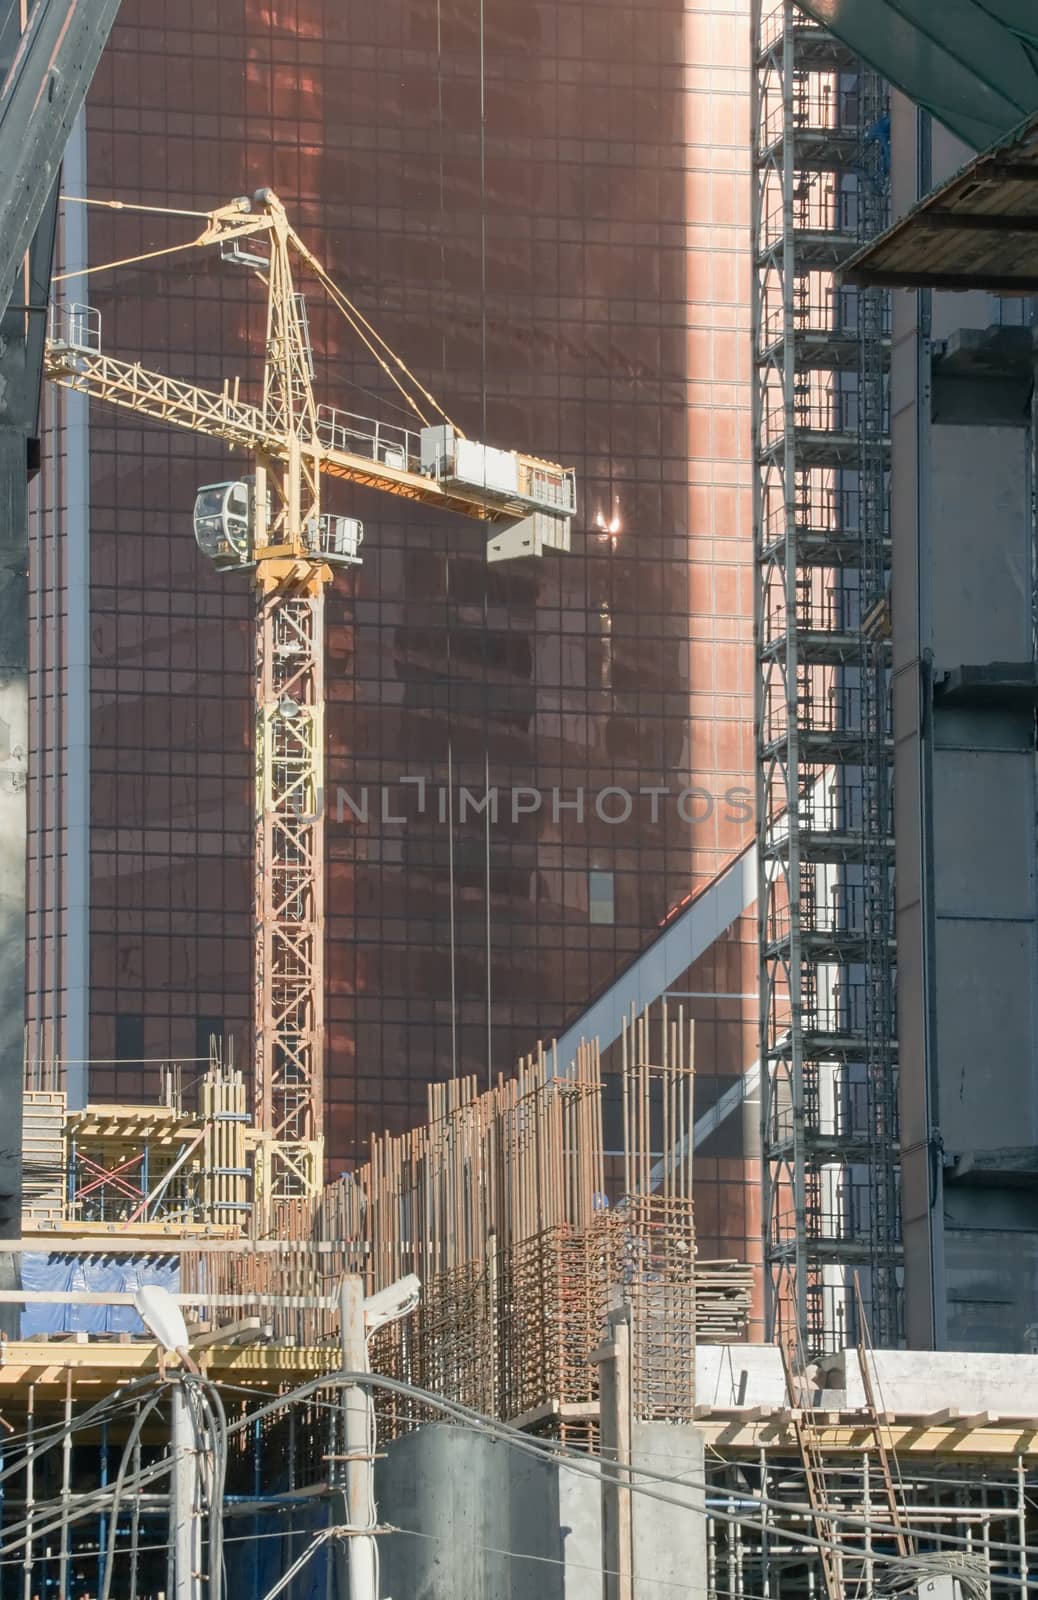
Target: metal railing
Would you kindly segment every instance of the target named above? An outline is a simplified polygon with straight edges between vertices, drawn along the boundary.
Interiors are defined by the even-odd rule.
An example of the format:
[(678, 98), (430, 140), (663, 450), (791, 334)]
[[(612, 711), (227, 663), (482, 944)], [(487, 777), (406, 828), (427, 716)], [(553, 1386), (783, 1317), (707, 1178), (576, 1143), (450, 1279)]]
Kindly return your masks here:
[[(794, 133), (828, 134), (856, 143), (858, 134), (857, 97), (843, 85), (842, 75), (829, 68), (820, 68), (814, 71), (798, 73), (792, 96), (792, 125)], [(777, 88), (766, 95), (759, 126), (761, 148), (766, 148), (783, 136), (785, 108)]]
[(51, 305), (49, 319), (48, 336), (51, 343), (57, 346), (96, 354), (100, 354), (102, 324), (100, 311), (88, 305), (76, 302), (62, 304), (56, 302)]
[[(785, 7), (784, 0), (778, 0), (778, 3), (763, 9), (760, 25), (759, 40), (761, 49), (767, 49), (780, 40), (783, 35)], [(813, 32), (821, 35), (823, 31), (820, 25), (805, 13), (798, 11), (794, 14), (796, 25), (799, 30)]]
[[(855, 191), (838, 183), (830, 170), (802, 174), (788, 207), (790, 223), (795, 232), (825, 234), (850, 242), (856, 237), (857, 199)], [(766, 249), (783, 238), (787, 227), (787, 210), (777, 179), (767, 185), (760, 237), (760, 245)]]
[(320, 405), (317, 411), (317, 432), (319, 441), (327, 448), (370, 459), (383, 467), (417, 473), (421, 465), (420, 440), (418, 434), (408, 429), (351, 413), (329, 405)]

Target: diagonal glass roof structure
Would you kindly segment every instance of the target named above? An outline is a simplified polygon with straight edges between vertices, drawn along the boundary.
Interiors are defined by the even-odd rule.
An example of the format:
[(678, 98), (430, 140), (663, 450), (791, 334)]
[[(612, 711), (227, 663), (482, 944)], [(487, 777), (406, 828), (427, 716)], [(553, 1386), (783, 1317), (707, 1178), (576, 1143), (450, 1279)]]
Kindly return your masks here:
[(1003, 137), (1038, 109), (1038, 7), (1033, 0), (796, 0), (799, 7), (875, 68), (882, 76), (976, 150)]

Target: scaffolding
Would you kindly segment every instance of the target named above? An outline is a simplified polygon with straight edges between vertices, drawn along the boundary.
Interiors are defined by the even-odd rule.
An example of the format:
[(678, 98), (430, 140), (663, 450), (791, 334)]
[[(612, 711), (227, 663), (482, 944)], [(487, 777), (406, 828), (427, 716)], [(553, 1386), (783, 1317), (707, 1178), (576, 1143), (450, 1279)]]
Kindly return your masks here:
[[(162, 1377), (151, 1345), (50, 1343), (26, 1360), (27, 1346), (5, 1347), (0, 1365), (0, 1408), (15, 1433), (0, 1433), (0, 1554), (3, 1596), (93, 1600), (101, 1593), (109, 1549), (115, 1578), (110, 1593), (144, 1600), (172, 1592), (168, 1568), (171, 1521), (169, 1400), (177, 1369)], [(823, 1454), (835, 1581), (843, 1595), (883, 1596), (904, 1592), (897, 1537), (902, 1531), (912, 1558), (953, 1572), (966, 1560), (980, 1573), (989, 1600), (1029, 1600), (1035, 1589), (1034, 1560), (1038, 1523), (1038, 1418), (934, 1420), (918, 1413), (886, 1417), (882, 1429), (898, 1443), (896, 1523), (891, 1512), (873, 1430), (858, 1411), (843, 1409), (818, 1426), (817, 1449)], [(323, 1370), (304, 1363), (301, 1351), (226, 1345), (197, 1351), (208, 1393), (223, 1399), (226, 1475), (217, 1518), (204, 1518), (202, 1554), (208, 1557), (214, 1519), (222, 1522), (227, 1593), (256, 1599), (272, 1590), (316, 1533), (343, 1522), (347, 1464), (337, 1347), (330, 1347)], [(826, 1584), (807, 1474), (797, 1447), (795, 1410), (758, 1406), (696, 1407), (696, 1426), (706, 1446), (705, 1465), (689, 1462), (688, 1480), (695, 1485), (705, 1471), (706, 1574), (689, 1573), (689, 1586), (712, 1600), (819, 1600)], [(288, 1595), (343, 1595), (342, 1575), (318, 1562)], [(396, 1447), (380, 1435), (379, 1453)], [(497, 1477), (484, 1492), (500, 1493)]]
[(185, 1108), (177, 1068), (165, 1069), (161, 1101), (147, 1104), (91, 1105), (69, 1112), (64, 1091), (26, 1089), (24, 1096), (25, 1115), (23, 1227), (59, 1241), (63, 1234), (117, 1233), (132, 1229), (141, 1233), (236, 1233), (247, 1229), (251, 1219), (252, 1174), (246, 1145), (257, 1145), (246, 1106), (247, 1090), (241, 1073), (214, 1060), (197, 1085), (197, 1110)]
[[(1038, 1364), (993, 1374), (986, 1355), (935, 1400), (911, 1367), (898, 1373), (854, 1350), (788, 1379), (773, 1347), (740, 1345), (749, 1312), (750, 1269), (697, 1258), (692, 1203), (693, 1078), (690, 1028), (679, 1009), (628, 1021), (618, 1076), (623, 1145), (607, 1157), (603, 1137), (603, 1084), (597, 1047), (585, 1044), (568, 1070), (542, 1050), (483, 1093), (471, 1078), (429, 1087), (429, 1122), (405, 1135), (373, 1139), (369, 1162), (310, 1202), (301, 1196), (282, 1205), (276, 1238), (237, 1208), (260, 1140), (244, 1121), (241, 1076), (215, 1062), (200, 1087), (197, 1115), (188, 1116), (175, 1085), (159, 1108), (92, 1108), (59, 1124), (60, 1101), (41, 1099), (34, 1191), (49, 1210), (54, 1180), (75, 1170), (64, 1150), (69, 1120), (93, 1162), (108, 1171), (147, 1148), (151, 1189), (171, 1175), (152, 1221), (141, 1212), (142, 1177), (104, 1201), (104, 1218), (43, 1215), (14, 1249), (101, 1258), (105, 1280), (41, 1278), (49, 1287), (0, 1291), (6, 1304), (133, 1307), (132, 1280), (114, 1281), (120, 1257), (139, 1278), (165, 1257), (206, 1395), (221, 1395), (227, 1422), (208, 1435), (227, 1457), (219, 1510), (208, 1479), (205, 1550), (226, 1521), (227, 1593), (267, 1594), (310, 1539), (340, 1525), (348, 1459), (338, 1372), (342, 1359), (338, 1288), (348, 1272), (378, 1290), (411, 1270), (422, 1277), (421, 1303), (410, 1317), (378, 1331), (370, 1341), (373, 1370), (419, 1391), (379, 1393), (379, 1452), (401, 1434), (462, 1404), (567, 1447), (599, 1449), (599, 1367), (588, 1360), (618, 1299), (631, 1310), (634, 1417), (696, 1427), (707, 1449), (708, 1600), (818, 1600), (819, 1594), (884, 1594), (903, 1557), (977, 1560), (992, 1600), (1028, 1600), (1038, 1498)], [(171, 1385), (181, 1381), (179, 1358), (161, 1358), (153, 1340), (113, 1326), (89, 1335), (68, 1328), (0, 1342), (0, 1466), (0, 1594), (97, 1600), (110, 1549), (117, 1595), (169, 1594)], [(193, 1207), (198, 1218), (227, 1211), (228, 1224), (190, 1224), (177, 1219)], [(334, 1593), (334, 1573), (320, 1567), (310, 1591)]]
[(889, 310), (885, 295), (841, 286), (838, 267), (886, 218), (890, 129), (883, 82), (834, 38), (783, 0), (756, 11), (754, 391), (757, 696), (757, 792), (763, 1222), (767, 1323), (803, 1356), (855, 1342), (860, 1333), (852, 1283), (857, 1273), (873, 1338), (894, 1345), (900, 1337), (900, 1284), (889, 652), (888, 422)]
[[(726, 1460), (707, 1452), (707, 1528), (708, 1594), (730, 1600), (766, 1595), (773, 1600), (815, 1600), (825, 1587), (820, 1553), (800, 1541), (817, 1533), (805, 1468), (788, 1450), (762, 1444), (756, 1452), (725, 1451)], [(1031, 1566), (1036, 1529), (1034, 1457), (1024, 1453), (998, 1461), (927, 1456), (902, 1461), (898, 1484), (904, 1528), (923, 1561), (942, 1551), (948, 1572), (962, 1556), (981, 1560), (989, 1600), (1027, 1600), (1035, 1587)], [(841, 1594), (893, 1593), (891, 1556), (896, 1552), (896, 1529), (891, 1525), (880, 1463), (874, 1450), (828, 1456), (829, 1510), (839, 1541), (834, 1567)]]

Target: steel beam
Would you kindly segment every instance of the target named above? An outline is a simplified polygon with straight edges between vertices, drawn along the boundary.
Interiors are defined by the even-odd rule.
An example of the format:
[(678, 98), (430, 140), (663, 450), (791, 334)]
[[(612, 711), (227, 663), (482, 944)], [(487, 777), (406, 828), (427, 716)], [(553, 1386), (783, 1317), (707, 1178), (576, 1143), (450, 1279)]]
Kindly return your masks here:
[(0, 317), (14, 297), (12, 288), (55, 185), (68, 136), (85, 97), (118, 12), (120, 0), (37, 0), (27, 20), (16, 55), (0, 92)]

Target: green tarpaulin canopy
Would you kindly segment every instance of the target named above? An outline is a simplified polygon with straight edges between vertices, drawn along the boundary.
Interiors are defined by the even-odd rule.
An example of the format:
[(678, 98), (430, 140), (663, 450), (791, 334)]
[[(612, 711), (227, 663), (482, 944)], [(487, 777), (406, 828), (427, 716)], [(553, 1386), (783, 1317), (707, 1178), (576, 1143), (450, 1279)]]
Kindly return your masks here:
[(827, 28), (900, 90), (975, 149), (981, 149), (1007, 134), (1038, 108), (1038, 0), (796, 0), (801, 10)]

